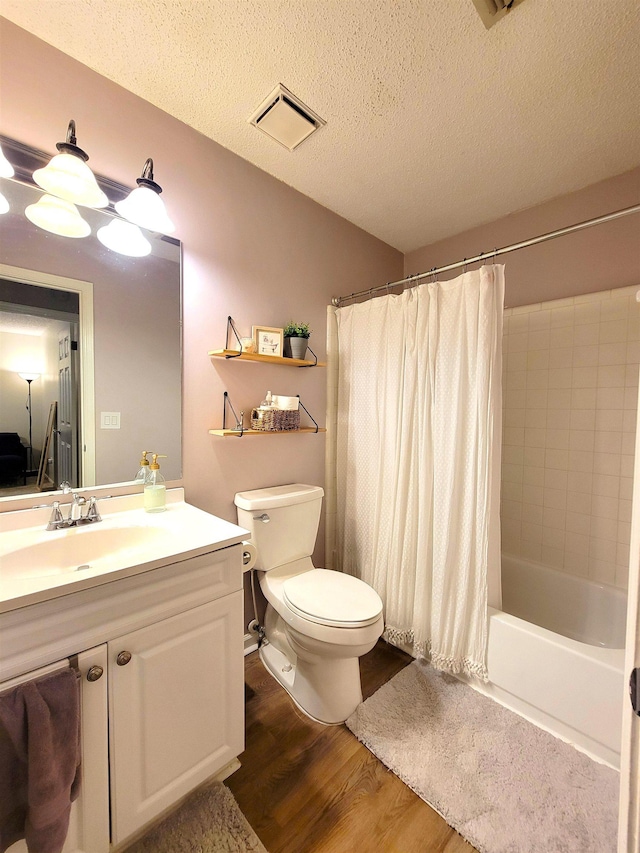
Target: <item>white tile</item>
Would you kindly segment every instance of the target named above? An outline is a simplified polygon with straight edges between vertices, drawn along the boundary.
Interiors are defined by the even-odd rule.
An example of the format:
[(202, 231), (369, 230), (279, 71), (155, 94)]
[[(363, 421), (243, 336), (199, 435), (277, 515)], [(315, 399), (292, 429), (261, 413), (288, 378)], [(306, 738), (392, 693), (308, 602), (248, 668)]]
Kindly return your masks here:
[(564, 550), (562, 549), (550, 547), (543, 544), (541, 558), (543, 564), (551, 567), (560, 569), (563, 568), (564, 560)]
[(620, 455), (622, 448), (622, 432), (616, 431), (595, 431), (595, 437), (594, 450), (598, 453), (611, 453)]
[(622, 413), (616, 413), (622, 416), (622, 430), (626, 432), (631, 432), (635, 434), (636, 427), (637, 413), (633, 411), (627, 410)]
[(529, 428), (525, 427), (525, 433), (524, 442), (526, 447), (545, 447), (546, 430)]
[(618, 565), (616, 568), (615, 586), (621, 589), (628, 590), (628, 567), (622, 568)]
[(526, 370), (527, 362), (527, 353), (525, 350), (520, 352), (509, 352), (507, 356), (507, 369), (509, 372), (514, 371), (521, 371)]
[(624, 414), (622, 410), (610, 410), (602, 409), (595, 412), (595, 424), (596, 430), (615, 431), (622, 431), (624, 423)]
[(550, 331), (550, 348), (572, 347), (574, 343), (573, 329), (570, 325), (565, 327), (555, 328), (552, 327)]
[(565, 550), (564, 561), (564, 565), (563, 567), (566, 572), (583, 577), (588, 577), (588, 556)]
[(599, 342), (599, 336), (600, 330), (598, 322), (587, 325), (577, 325), (574, 327), (573, 342), (576, 345), (597, 345)]
[(585, 293), (574, 297), (575, 305), (590, 302), (594, 302), (598, 303), (604, 299), (610, 298), (610, 291), (598, 291), (590, 293)]
[[(528, 389), (526, 392), (525, 401), (527, 409), (544, 409), (551, 408), (548, 401), (549, 399), (549, 392), (545, 389)], [(567, 406), (562, 406), (561, 408), (569, 407)]]
[(599, 343), (614, 343), (626, 340), (627, 334), (627, 318), (623, 319), (610, 320), (600, 323)]
[(590, 535), (596, 539), (617, 541), (618, 527), (619, 523), (617, 520), (598, 517), (592, 517), (592, 522), (590, 531)]
[(570, 389), (572, 386), (572, 369), (568, 367), (566, 368), (557, 368), (549, 369), (548, 384), (549, 389)]
[(574, 367), (572, 371), (572, 388), (594, 388), (597, 386), (598, 378), (598, 367)]
[(535, 524), (542, 526), (543, 520), (543, 508), (542, 503), (538, 504), (530, 504), (525, 501), (523, 504), (523, 516), (527, 521), (528, 523)]
[(592, 512), (592, 498), (591, 493), (567, 491), (567, 510), (574, 513), (585, 515), (590, 515)]
[(632, 500), (633, 486), (633, 477), (629, 476), (621, 476), (620, 481), (620, 485), (619, 498), (623, 500)]
[[(571, 409), (595, 409), (597, 400), (597, 389), (589, 388), (584, 389), (573, 389), (571, 392)], [(606, 408), (604, 405), (600, 408)]]
[(610, 365), (625, 364), (627, 360), (627, 348), (629, 345), (623, 341), (616, 341), (618, 342), (600, 344), (597, 348), (598, 352), (598, 365)]
[(593, 468), (593, 454), (585, 451), (573, 451), (569, 451), (569, 471), (586, 472), (591, 472)]
[(550, 346), (550, 332), (548, 328), (544, 329), (541, 328), (535, 331), (529, 330), (528, 347), (531, 350), (548, 350)]
[(525, 422), (525, 409), (506, 409), (503, 413), (503, 427), (517, 427), (524, 428)]
[(549, 349), (542, 349), (540, 350), (529, 350), (527, 353), (527, 370), (547, 370), (549, 366)]
[(630, 522), (626, 522), (618, 521), (617, 539), (618, 543), (628, 545), (630, 544), (631, 526)]
[(624, 403), (623, 405), (624, 409), (630, 410), (637, 411), (638, 405), (638, 387), (628, 387), (624, 389)]
[(548, 309), (541, 309), (530, 315), (529, 322), (529, 330), (530, 334), (535, 331), (546, 329), (550, 328), (551, 318), (551, 311)]
[(504, 538), (505, 534), (510, 540), (521, 539), (521, 523), (519, 519), (513, 519), (502, 516), (501, 519), (501, 531)]
[[(568, 481), (568, 473), (569, 472), (555, 469), (544, 469), (544, 486), (549, 489), (565, 490), (566, 492)], [(533, 469), (532, 470), (537, 471), (540, 469)]]
[(526, 386), (527, 390), (531, 389), (534, 390), (547, 389), (549, 382), (549, 371), (545, 369), (541, 369), (539, 370), (527, 370), (526, 375)]
[[(571, 511), (567, 511), (566, 516), (566, 527), (567, 533), (580, 534), (587, 540), (591, 529), (592, 516), (585, 513), (579, 513)], [(568, 538), (566, 547), (569, 548), (569, 541)]]
[(502, 481), (501, 492), (503, 500), (506, 500), (522, 502), (522, 483), (518, 482)]
[(526, 398), (526, 392), (522, 390), (505, 390), (504, 395), (504, 402), (507, 408), (514, 409), (525, 408)]
[(527, 375), (526, 371), (508, 371), (506, 377), (506, 387), (507, 391), (516, 390), (522, 390), (526, 388)]
[[(528, 332), (519, 332), (514, 334), (510, 333), (508, 336), (508, 351), (509, 353), (525, 351), (528, 349)], [(511, 318), (511, 323), (513, 323), (514, 317)]]
[(596, 415), (595, 410), (583, 409), (577, 409), (570, 412), (570, 428), (573, 430), (594, 430), (595, 428)]
[(561, 530), (565, 530), (566, 520), (566, 513), (564, 510), (551, 507), (543, 507), (543, 526)]
[(572, 306), (575, 304), (575, 297), (562, 297), (564, 298), (559, 298), (540, 303), (542, 309), (555, 309)]
[(566, 508), (567, 496), (566, 490), (548, 488), (544, 488), (543, 499), (543, 505), (546, 509), (547, 507), (564, 510)]
[(542, 541), (543, 547), (545, 546), (564, 550), (565, 546), (565, 532), (554, 528), (544, 527), (542, 529), (543, 533), (543, 537)]
[(603, 301), (601, 305), (601, 322), (615, 320), (626, 319), (630, 310), (630, 300), (627, 296), (613, 297), (613, 294), (611, 299), (607, 301)]
[(625, 392), (625, 388), (598, 388), (596, 392), (596, 408), (601, 409), (621, 409), (625, 408), (624, 404)]
[(624, 456), (633, 456), (635, 452), (635, 434), (632, 432), (623, 432), (622, 435), (621, 454)]
[[(529, 505), (543, 506), (543, 493), (544, 491), (542, 486), (528, 484), (524, 483), (522, 489), (522, 500), (524, 505), (531, 504)], [(525, 519), (529, 517), (525, 515)]]
[(570, 468), (569, 461), (570, 461), (569, 457), (570, 451), (567, 450), (547, 448), (545, 452), (545, 467), (548, 468), (563, 470), (567, 470)]
[[(619, 515), (619, 503), (618, 499), (612, 497), (593, 495), (591, 498), (591, 514), (595, 516), (618, 519)], [(629, 520), (627, 519), (619, 519), (622, 520)]]
[(551, 326), (552, 330), (556, 328), (572, 327), (574, 323), (574, 307), (572, 303), (563, 307), (553, 308), (551, 311)]
[(506, 427), (504, 430), (503, 440), (504, 444), (520, 446), (524, 445), (524, 428), (520, 428)]
[(589, 536), (567, 531), (565, 535), (565, 546), (566, 550), (585, 557), (589, 555)]
[[(639, 383), (639, 371), (638, 364), (627, 364), (625, 368), (625, 383), (626, 387), (638, 387)], [(638, 345), (640, 348), (640, 343)]]
[(598, 539), (591, 537), (589, 545), (589, 556), (595, 559), (615, 563), (617, 555), (617, 543), (613, 540)]
[[(573, 367), (583, 367), (596, 366), (599, 362), (599, 347), (596, 345), (590, 345), (586, 346), (575, 346), (573, 349)], [(611, 346), (609, 345), (601, 345), (604, 346)]]
[[(594, 474), (615, 476), (619, 476), (620, 472), (620, 453), (611, 453), (595, 452), (593, 459), (593, 470)], [(620, 437), (623, 435), (618, 433)]]
[(615, 583), (616, 569), (615, 562), (608, 562), (589, 557), (589, 578), (595, 582), (611, 584)]
[(558, 348), (549, 349), (549, 368), (564, 368), (571, 367), (573, 363), (573, 347), (560, 347)]
[(618, 566), (623, 566), (628, 569), (630, 561), (630, 550), (629, 546), (625, 543), (617, 543), (617, 553), (616, 562)]
[(569, 491), (591, 494), (592, 486), (593, 474), (589, 472), (585, 472), (569, 471), (567, 477), (567, 487)]
[(503, 463), (502, 468), (502, 479), (504, 482), (521, 483), (523, 482), (523, 466), (519, 465)]
[(550, 409), (546, 411), (546, 427), (550, 429), (569, 429), (571, 422), (571, 412), (567, 409)]
[(618, 519), (621, 521), (630, 522), (631, 520), (632, 500), (619, 500), (618, 505)]
[(523, 540), (522, 545), (521, 555), (526, 559), (537, 562), (540, 562), (541, 558), (541, 545), (542, 544)]
[(540, 448), (524, 447), (524, 466), (542, 467), (545, 467), (545, 452), (544, 448)]
[(600, 318), (600, 300), (596, 301), (576, 304), (574, 308), (574, 321), (576, 325), (595, 324), (599, 322)]
[(522, 503), (518, 501), (502, 500), (501, 513), (502, 518), (507, 518), (520, 521), (522, 514)]
[(636, 295), (639, 291), (639, 285), (631, 285), (626, 287), (614, 288), (610, 291), (610, 297), (613, 299), (619, 298), (624, 296), (631, 297), (631, 303), (636, 299)]
[[(569, 449), (569, 430), (561, 430), (547, 429), (546, 432), (545, 448), (565, 450)], [(526, 440), (526, 429), (525, 431), (525, 442)]]
[(624, 387), (626, 383), (626, 365), (618, 364), (620, 365), (613, 365), (601, 366), (597, 368), (597, 382), (598, 388), (613, 388)]
[(503, 462), (514, 465), (523, 465), (524, 459), (524, 451), (523, 447), (508, 445), (503, 445), (503, 452), (502, 454)]
[(594, 496), (602, 496), (614, 498), (618, 498), (619, 494), (619, 476), (594, 473), (592, 491)]
[(510, 334), (524, 332), (528, 331), (529, 321), (528, 312), (522, 312), (520, 308), (515, 308), (510, 320)]
[(640, 341), (631, 341), (627, 343), (626, 348), (625, 361), (630, 365), (637, 365), (640, 361)]
[(591, 430), (570, 430), (570, 441), (569, 446), (571, 450), (582, 451), (594, 451), (595, 432)]
[(546, 429), (547, 425), (547, 409), (543, 408), (536, 409), (525, 409), (526, 415), (525, 426), (529, 428), (542, 429)]
[(522, 540), (531, 542), (542, 543), (542, 535), (543, 527), (538, 524), (533, 524), (522, 521)]

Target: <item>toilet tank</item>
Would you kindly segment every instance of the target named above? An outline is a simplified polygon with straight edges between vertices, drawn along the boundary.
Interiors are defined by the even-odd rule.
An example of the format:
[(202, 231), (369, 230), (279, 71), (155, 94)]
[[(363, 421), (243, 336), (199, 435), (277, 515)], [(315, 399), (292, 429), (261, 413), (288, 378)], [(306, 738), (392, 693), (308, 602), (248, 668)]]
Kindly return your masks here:
[(249, 530), (251, 534), (251, 540), (256, 547), (258, 553), (255, 569), (266, 571), (304, 557), (310, 557), (314, 549), (318, 529), (323, 493), (322, 487), (302, 484), (291, 484), (237, 493), (235, 497), (239, 525)]

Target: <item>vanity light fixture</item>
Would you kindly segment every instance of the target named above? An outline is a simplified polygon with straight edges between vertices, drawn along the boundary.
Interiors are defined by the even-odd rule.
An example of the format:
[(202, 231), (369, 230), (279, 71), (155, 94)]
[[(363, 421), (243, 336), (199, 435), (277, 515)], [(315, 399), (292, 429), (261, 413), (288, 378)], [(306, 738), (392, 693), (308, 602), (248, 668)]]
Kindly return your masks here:
[(57, 143), (56, 147), (60, 153), (54, 156), (45, 168), (37, 169), (33, 174), (33, 179), (41, 187), (49, 193), (72, 203), (94, 208), (108, 207), (109, 201), (106, 195), (100, 188), (93, 173), (86, 163), (88, 156), (76, 143), (76, 135), (75, 120), (70, 120), (68, 128), (66, 141)]
[(109, 249), (120, 254), (132, 257), (143, 257), (151, 254), (152, 246), (142, 233), (137, 225), (114, 218), (109, 224), (98, 229), (97, 236), (101, 243)]
[(13, 167), (4, 154), (0, 145), (0, 177), (5, 178), (10, 178), (14, 176), (15, 172)]
[(27, 206), (25, 210), (26, 217), (35, 225), (45, 230), (60, 236), (76, 238), (87, 237), (91, 231), (90, 225), (82, 217), (74, 204), (65, 200), (45, 193), (38, 202)]
[(162, 189), (154, 180), (153, 169), (153, 160), (149, 158), (144, 165), (142, 175), (137, 181), (138, 187), (131, 192), (125, 199), (116, 203), (115, 208), (118, 213), (130, 222), (154, 232), (169, 234), (175, 232), (175, 226), (168, 216), (163, 202), (160, 196)]
[(5, 196), (0, 191), (0, 215), (7, 213), (9, 211), (10, 207), (9, 203)]

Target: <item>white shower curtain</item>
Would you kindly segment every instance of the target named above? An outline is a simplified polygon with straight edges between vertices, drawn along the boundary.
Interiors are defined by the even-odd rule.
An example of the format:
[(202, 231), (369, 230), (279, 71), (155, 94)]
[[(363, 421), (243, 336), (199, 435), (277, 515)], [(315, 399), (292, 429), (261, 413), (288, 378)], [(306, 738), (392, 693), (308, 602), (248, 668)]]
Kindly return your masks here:
[[(453, 281), (421, 284), (397, 296), (391, 295), (338, 309), (337, 506), (337, 557), (339, 567), (373, 585), (384, 601), (387, 639), (411, 645), (416, 656), (429, 656), (435, 668), (486, 679), (488, 577), (491, 567), (498, 578), (501, 403), (501, 351), (504, 267), (496, 265), (465, 273)], [(489, 601), (499, 607), (499, 580)]]

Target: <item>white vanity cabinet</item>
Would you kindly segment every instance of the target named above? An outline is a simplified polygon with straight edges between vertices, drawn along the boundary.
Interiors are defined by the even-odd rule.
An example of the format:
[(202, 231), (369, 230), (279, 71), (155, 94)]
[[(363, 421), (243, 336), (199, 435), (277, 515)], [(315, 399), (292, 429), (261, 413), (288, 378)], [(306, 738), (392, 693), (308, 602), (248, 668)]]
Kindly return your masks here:
[[(244, 716), (242, 548), (237, 535), (234, 544), (45, 601), (0, 613), (0, 683), (77, 654), (82, 680), (83, 780), (80, 797), (73, 808), (69, 837), (63, 853), (109, 853), (203, 781), (222, 772), (244, 749)], [(101, 666), (103, 671), (97, 681), (86, 680), (91, 666)]]
[(244, 679), (242, 667), (242, 595), (238, 592), (125, 635), (108, 643), (109, 670), (110, 742), (112, 841), (118, 843), (234, 759), (243, 746), (242, 705), (228, 699), (242, 697)]

